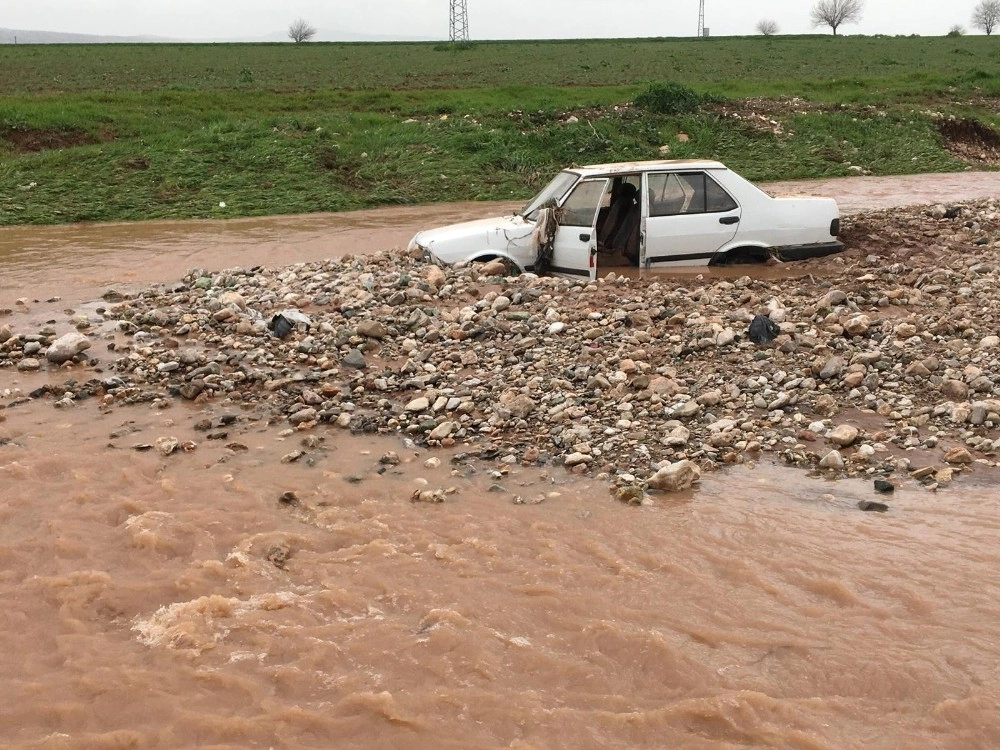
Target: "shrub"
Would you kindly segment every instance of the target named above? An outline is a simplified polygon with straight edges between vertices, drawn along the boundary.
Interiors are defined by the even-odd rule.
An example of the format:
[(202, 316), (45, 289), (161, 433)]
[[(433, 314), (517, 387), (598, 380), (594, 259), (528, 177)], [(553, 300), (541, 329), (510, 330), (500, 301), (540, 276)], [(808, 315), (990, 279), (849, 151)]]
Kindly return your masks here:
[(689, 87), (681, 84), (671, 82), (665, 83), (654, 82), (648, 85), (646, 89), (638, 94), (634, 100), (634, 104), (638, 107), (654, 113), (671, 115), (689, 113), (697, 111), (703, 100), (702, 96)]

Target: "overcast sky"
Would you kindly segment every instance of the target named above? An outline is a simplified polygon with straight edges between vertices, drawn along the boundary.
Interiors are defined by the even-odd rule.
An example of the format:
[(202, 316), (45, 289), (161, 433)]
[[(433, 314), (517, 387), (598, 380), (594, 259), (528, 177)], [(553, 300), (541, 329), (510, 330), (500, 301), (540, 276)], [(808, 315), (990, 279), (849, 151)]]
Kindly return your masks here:
[[(449, 0), (160, 0), (11, 0), (0, 4), (0, 28), (127, 36), (150, 35), (179, 38), (219, 40), (262, 37), (285, 30), (299, 16), (321, 30), (383, 37), (447, 39)], [(691, 36), (697, 30), (698, 0), (467, 0), (471, 38), (478, 39)], [(943, 35), (956, 23), (970, 29), (971, 11), (978, 0), (935, 2), (906, 0), (867, 0), (862, 22), (841, 27), (841, 33)], [(775, 20), (781, 33), (808, 33), (814, 30), (809, 21), (811, 0), (773, 0), (755, 3), (744, 0), (706, 0), (706, 25), (713, 35), (753, 34), (759, 19)]]

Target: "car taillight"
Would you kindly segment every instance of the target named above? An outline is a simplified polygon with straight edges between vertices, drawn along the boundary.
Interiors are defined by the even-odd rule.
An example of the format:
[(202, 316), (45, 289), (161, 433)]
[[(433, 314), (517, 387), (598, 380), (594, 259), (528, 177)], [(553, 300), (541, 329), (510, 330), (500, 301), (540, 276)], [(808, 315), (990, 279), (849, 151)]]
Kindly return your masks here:
[(837, 218), (831, 221), (830, 230), (830, 235), (834, 237), (839, 236), (840, 226), (840, 220), (841, 219)]

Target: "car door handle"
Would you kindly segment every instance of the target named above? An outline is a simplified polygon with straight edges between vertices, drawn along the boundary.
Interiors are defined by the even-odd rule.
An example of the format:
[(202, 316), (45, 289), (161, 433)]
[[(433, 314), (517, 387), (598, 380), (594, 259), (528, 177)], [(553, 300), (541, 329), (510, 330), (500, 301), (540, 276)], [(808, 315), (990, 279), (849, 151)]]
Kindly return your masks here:
[(727, 225), (735, 224), (739, 222), (740, 218), (737, 216), (726, 216), (719, 219), (720, 224)]
[(579, 236), (579, 240), (582, 242), (589, 242), (591, 238), (591, 234), (587, 233), (581, 233)]

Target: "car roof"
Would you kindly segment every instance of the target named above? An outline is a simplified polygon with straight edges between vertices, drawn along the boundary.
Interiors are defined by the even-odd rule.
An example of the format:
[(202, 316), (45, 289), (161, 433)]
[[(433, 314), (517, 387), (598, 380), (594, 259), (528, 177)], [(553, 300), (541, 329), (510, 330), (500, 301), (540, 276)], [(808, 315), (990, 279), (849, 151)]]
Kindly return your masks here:
[(718, 161), (698, 159), (677, 159), (670, 160), (636, 161), (572, 167), (565, 170), (580, 174), (585, 177), (589, 176), (654, 171), (700, 169), (726, 169), (724, 165)]

